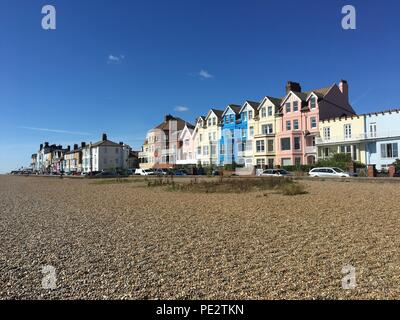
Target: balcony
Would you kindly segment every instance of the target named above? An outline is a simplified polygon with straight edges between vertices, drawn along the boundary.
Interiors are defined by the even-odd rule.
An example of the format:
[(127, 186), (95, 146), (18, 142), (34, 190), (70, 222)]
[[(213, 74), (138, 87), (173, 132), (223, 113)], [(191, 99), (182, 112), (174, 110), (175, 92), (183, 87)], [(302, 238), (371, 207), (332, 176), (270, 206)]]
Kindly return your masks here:
[(315, 146), (306, 146), (305, 149), (305, 153), (307, 154), (316, 153), (317, 151), (317, 147)]

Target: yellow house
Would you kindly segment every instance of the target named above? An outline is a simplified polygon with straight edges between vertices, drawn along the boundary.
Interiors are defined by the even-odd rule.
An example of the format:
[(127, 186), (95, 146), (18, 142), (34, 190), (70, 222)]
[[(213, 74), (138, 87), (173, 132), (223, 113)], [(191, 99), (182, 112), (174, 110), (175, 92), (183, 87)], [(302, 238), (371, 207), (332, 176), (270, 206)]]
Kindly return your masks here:
[(276, 140), (276, 133), (280, 130), (278, 123), (279, 119), (275, 116), (278, 111), (282, 99), (266, 96), (261, 102), (258, 107), (258, 115), (256, 120), (254, 123), (253, 150), (253, 164), (260, 168), (267, 167), (273, 168), (276, 164), (275, 160), (277, 147)]
[(318, 149), (318, 159), (324, 159), (329, 158), (336, 153), (341, 153), (350, 154), (354, 161), (358, 161), (362, 163), (366, 163), (365, 152), (365, 115), (355, 115), (353, 116), (345, 116), (323, 120), (319, 122), (319, 127), (320, 135), (316, 140), (316, 145)]

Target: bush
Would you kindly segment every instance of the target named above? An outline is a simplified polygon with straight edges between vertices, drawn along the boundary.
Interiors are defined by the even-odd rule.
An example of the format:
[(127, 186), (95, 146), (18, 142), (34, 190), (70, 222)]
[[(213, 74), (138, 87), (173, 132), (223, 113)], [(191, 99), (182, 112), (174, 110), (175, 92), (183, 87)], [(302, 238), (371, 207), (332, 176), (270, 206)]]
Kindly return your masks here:
[(282, 185), (280, 188), (281, 193), (284, 195), (291, 195), (289, 196), (305, 194), (308, 192), (305, 189), (304, 185), (297, 183), (294, 183), (290, 184)]

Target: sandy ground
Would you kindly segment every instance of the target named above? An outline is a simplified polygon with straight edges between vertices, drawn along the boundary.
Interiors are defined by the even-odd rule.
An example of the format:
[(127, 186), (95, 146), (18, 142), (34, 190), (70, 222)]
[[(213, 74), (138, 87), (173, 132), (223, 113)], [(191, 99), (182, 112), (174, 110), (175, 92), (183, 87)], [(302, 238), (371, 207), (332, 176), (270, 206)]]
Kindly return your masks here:
[[(309, 195), (289, 196), (260, 192), (241, 194), (201, 194), (169, 192), (159, 188), (140, 187), (140, 183), (96, 185), (86, 180), (0, 176), (0, 298), (47, 299), (62, 298), (127, 299), (299, 299), (400, 298), (400, 211), (398, 202), (400, 197), (400, 184), (330, 181), (305, 181)], [(356, 287), (352, 290), (342, 289), (342, 267), (352, 265), (356, 271)], [(41, 268), (47, 265), (55, 267), (56, 289), (42, 289), (43, 274)]]

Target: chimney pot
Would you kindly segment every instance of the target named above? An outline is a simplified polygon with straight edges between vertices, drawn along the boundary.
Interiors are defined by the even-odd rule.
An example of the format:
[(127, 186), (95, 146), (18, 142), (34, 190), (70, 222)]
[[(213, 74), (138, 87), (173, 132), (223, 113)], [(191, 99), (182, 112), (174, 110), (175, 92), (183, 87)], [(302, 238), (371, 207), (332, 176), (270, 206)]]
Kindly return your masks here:
[(288, 81), (286, 87), (286, 94), (287, 94), (291, 91), (297, 92), (301, 92), (301, 88), (300, 84), (296, 82)]
[(347, 102), (348, 102), (349, 98), (348, 89), (348, 84), (346, 80), (341, 80), (339, 84), (339, 88), (340, 90), (344, 96)]
[(107, 139), (107, 135), (108, 134), (104, 133), (102, 135), (102, 141), (106, 141)]

